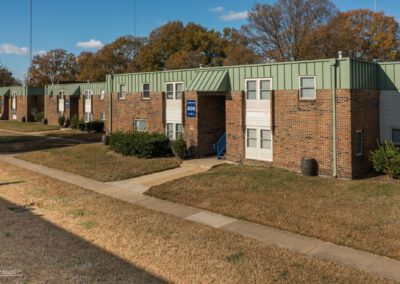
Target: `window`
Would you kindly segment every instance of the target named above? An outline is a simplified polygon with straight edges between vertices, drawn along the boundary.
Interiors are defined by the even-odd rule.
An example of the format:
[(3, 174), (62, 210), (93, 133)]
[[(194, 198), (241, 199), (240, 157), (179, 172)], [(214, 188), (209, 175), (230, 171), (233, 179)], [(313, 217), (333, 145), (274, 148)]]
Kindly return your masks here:
[(271, 130), (260, 129), (260, 139), (261, 143), (260, 144), (260, 148), (263, 149), (271, 150), (272, 148), (272, 139)]
[(252, 148), (256, 148), (257, 146), (257, 130), (255, 129), (247, 129), (247, 147)]
[(174, 84), (167, 84), (167, 99), (173, 99), (174, 97), (174, 91), (173, 93)]
[(118, 96), (118, 99), (123, 100), (127, 99), (126, 98), (126, 86), (124, 85), (120, 85)]
[(166, 87), (167, 89), (167, 99), (169, 100), (173, 100), (173, 99), (177, 100), (181, 100), (182, 99), (183, 91), (183, 83), (179, 83), (167, 83)]
[(399, 145), (400, 145), (400, 129), (392, 129), (392, 140), (394, 144)]
[(65, 90), (60, 90), (62, 91), (59, 91), (58, 109), (59, 112), (58, 113), (59, 117), (64, 117), (65, 105)]
[(300, 77), (300, 99), (303, 100), (315, 100), (316, 98), (316, 88), (315, 83), (316, 77), (314, 76), (310, 77)]
[(92, 120), (92, 113), (88, 112), (85, 112), (85, 120), (84, 118), (85, 122), (91, 122)]
[(17, 101), (16, 103), (17, 98), (17, 94), (18, 93), (14, 92), (12, 94), (12, 113), (14, 120), (17, 114)]
[(134, 122), (134, 130), (137, 131), (141, 131), (143, 132), (147, 130), (147, 121), (143, 119), (135, 119)]
[(363, 131), (361, 130), (357, 130), (356, 133), (356, 155), (359, 156), (363, 155)]
[(150, 97), (150, 84), (146, 83), (144, 84), (143, 85), (143, 91), (142, 98), (145, 99), (149, 99)]
[(105, 112), (101, 112), (100, 115), (101, 120), (104, 121), (106, 120), (106, 113)]
[(174, 124), (172, 123), (167, 123), (166, 132), (167, 137), (171, 140), (174, 140)]
[(84, 95), (85, 93), (85, 100), (87, 100), (91, 99), (92, 93), (92, 91), (90, 90), (85, 90)]
[(167, 123), (166, 128), (166, 134), (170, 140), (175, 140), (181, 138), (183, 138), (183, 127), (181, 123)]
[(256, 100), (257, 98), (257, 81), (247, 81), (247, 99), (250, 100)]
[(246, 96), (247, 100), (268, 100), (270, 99), (271, 87), (272, 89), (271, 82), (273, 82), (269, 79), (251, 79), (246, 81)]
[(176, 124), (175, 127), (175, 135), (176, 139), (184, 138), (183, 137), (183, 131), (182, 124)]
[(105, 90), (101, 90), (100, 93), (100, 100), (104, 100), (105, 96)]
[(54, 99), (54, 92), (52, 91), (50, 91), (49, 97), (50, 99)]

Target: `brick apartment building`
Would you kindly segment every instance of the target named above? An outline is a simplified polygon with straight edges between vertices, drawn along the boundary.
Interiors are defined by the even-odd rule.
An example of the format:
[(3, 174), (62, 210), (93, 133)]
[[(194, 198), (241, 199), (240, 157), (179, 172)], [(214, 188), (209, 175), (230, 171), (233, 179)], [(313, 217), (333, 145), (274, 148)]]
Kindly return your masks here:
[(347, 178), (359, 177), (370, 171), (369, 152), (376, 148), (378, 141), (392, 140), (400, 145), (400, 63), (375, 63), (343, 58), (307, 61), (178, 70), (108, 75), (105, 83), (53, 85), (46, 87), (45, 112), (50, 124), (56, 124), (60, 115), (71, 118), (76, 115), (87, 120), (101, 119), (106, 121), (106, 132), (134, 130), (165, 133), (173, 140), (181, 136), (185, 139), (193, 156), (205, 156), (215, 154), (214, 144), (218, 142), (225, 147), (226, 157), (231, 162), (265, 164), (299, 171), (302, 157), (314, 158), (318, 163), (319, 174)]
[(39, 112), (44, 112), (44, 102), (45, 88), (43, 87), (12, 86), (10, 87), (0, 87), (0, 114), (1, 119), (20, 120), (24, 119), (27, 120), (32, 120), (34, 115)]

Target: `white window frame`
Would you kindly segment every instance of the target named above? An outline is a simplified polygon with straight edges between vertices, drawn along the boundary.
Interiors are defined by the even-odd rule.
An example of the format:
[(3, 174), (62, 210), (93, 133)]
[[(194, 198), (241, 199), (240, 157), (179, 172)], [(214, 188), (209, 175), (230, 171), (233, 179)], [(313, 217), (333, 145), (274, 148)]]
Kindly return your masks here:
[(106, 113), (105, 112), (101, 112), (100, 115), (100, 119), (103, 121), (107, 120), (106, 119)]
[[(271, 100), (272, 90), (272, 78), (249, 78), (245, 79), (245, 99), (251, 101), (264, 101)], [(270, 98), (268, 99), (261, 99), (261, 81), (269, 81), (270, 87), (269, 91), (270, 93)], [(256, 99), (248, 99), (248, 94), (247, 96), (248, 88), (248, 82), (251, 81), (255, 81), (256, 83)]]
[[(63, 100), (64, 104), (64, 109), (63, 111), (59, 111), (58, 113), (59, 117), (64, 117), (65, 113), (65, 107), (66, 91), (64, 90), (60, 90), (59, 93), (59, 100), (61, 100)], [(58, 100), (58, 105), (59, 103), (59, 102)]]
[(54, 92), (55, 91), (51, 90), (49, 95), (49, 99), (54, 99)]
[[(150, 95), (151, 89), (150, 83), (143, 83), (142, 86), (142, 99), (144, 100), (148, 100), (150, 99)], [(148, 85), (148, 90), (145, 90), (145, 85)], [(148, 93), (148, 96), (145, 96), (145, 93)]]
[[(120, 100), (124, 100), (126, 99), (126, 86), (125, 84), (121, 84), (119, 85), (118, 98)], [(122, 92), (122, 87), (124, 87), (125, 88), (124, 92)]]
[[(304, 101), (315, 101), (317, 98), (317, 88), (316, 81), (316, 77), (315, 75), (313, 76), (299, 76), (299, 100)], [(302, 85), (301, 83), (303, 78), (313, 78), (314, 82), (314, 89), (313, 87), (314, 93), (314, 97), (312, 98), (303, 98), (302, 95), (302, 90), (305, 89), (310, 89), (312, 88), (308, 88), (302, 87)]]
[[(17, 113), (17, 92), (15, 91), (13, 92), (12, 93), (12, 97), (11, 106), (13, 119), (16, 119)], [(12, 102), (15, 100), (15, 103)]]
[(105, 96), (105, 90), (101, 90), (100, 93), (100, 100), (104, 100)]
[(397, 144), (393, 139), (393, 131), (400, 131), (400, 128), (398, 127), (392, 127), (391, 130), (391, 140), (393, 143), (394, 144), (398, 146), (400, 145), (400, 140)]
[[(363, 156), (364, 152), (364, 131), (362, 130), (356, 130), (356, 142), (355, 140), (356, 144), (356, 155), (357, 157), (362, 156)], [(360, 144), (361, 148), (361, 152), (358, 151), (358, 146), (357, 139), (359, 134), (361, 134), (361, 142), (360, 140), (361, 146)]]
[[(134, 119), (134, 121), (133, 126), (135, 131), (144, 132), (148, 131), (147, 130), (147, 119)], [(143, 122), (144, 120), (145, 125), (145, 129), (138, 129), (136, 126), (136, 122), (140, 122), (139, 121)]]
[[(173, 100), (182, 100), (184, 91), (184, 83), (182, 81), (178, 81), (176, 82), (167, 82), (165, 83), (165, 87), (166, 99), (171, 101)], [(183, 85), (182, 86), (182, 88), (181, 93), (182, 91), (181, 98), (179, 99), (177, 97), (177, 90), (176, 86), (179, 84)], [(167, 86), (169, 85), (173, 85), (172, 98), (168, 98), (168, 90)]]
[[(184, 139), (184, 128), (182, 123), (172, 122), (167, 122), (165, 128), (165, 132), (167, 136), (168, 136), (171, 141), (174, 141), (180, 138)], [(168, 134), (168, 126), (169, 124), (173, 126), (173, 133), (171, 138)], [(178, 137), (177, 126), (177, 125), (181, 125), (182, 130), (181, 135), (181, 137)]]

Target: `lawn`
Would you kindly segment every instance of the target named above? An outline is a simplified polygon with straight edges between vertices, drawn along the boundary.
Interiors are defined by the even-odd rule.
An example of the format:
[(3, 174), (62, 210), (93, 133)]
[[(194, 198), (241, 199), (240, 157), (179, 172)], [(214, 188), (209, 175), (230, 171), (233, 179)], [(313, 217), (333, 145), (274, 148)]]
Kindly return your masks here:
[(102, 136), (105, 133), (84, 132), (79, 130), (67, 129), (67, 130), (52, 132), (47, 132), (42, 135), (50, 137), (56, 137), (65, 139), (69, 139), (78, 140), (86, 142), (101, 142)]
[(82, 144), (71, 147), (31, 152), (18, 155), (18, 158), (81, 175), (104, 182), (122, 180), (179, 167), (180, 161), (174, 157), (145, 159), (141, 159), (133, 157), (125, 157), (110, 150), (101, 144)]
[(78, 283), (160, 283), (164, 282), (181, 283), (249, 283), (283, 282), (328, 283), (338, 282), (345, 283), (385, 283), (386, 281), (350, 268), (311, 258), (229, 233), (180, 219), (108, 197), (0, 162), (0, 194), (0, 250), (1, 270), (16, 270), (21, 276), (7, 280), (17, 283), (59, 282)]
[(46, 125), (39, 122), (25, 122), (6, 120), (0, 120), (0, 129), (23, 132), (37, 132), (46, 131), (57, 130), (61, 128), (58, 126), (50, 125)]
[(151, 188), (146, 194), (160, 198), (189, 205), (242, 219), (317, 238), (334, 243), (351, 247), (398, 259), (400, 259), (400, 182), (389, 181), (382, 178), (352, 181), (318, 177), (305, 177), (281, 169), (233, 165), (222, 165), (206, 173), (184, 178)]
[(0, 129), (0, 144), (11, 143), (25, 142), (42, 140), (43, 138), (44, 137), (32, 136), (21, 134), (15, 134), (10, 132), (2, 131)]

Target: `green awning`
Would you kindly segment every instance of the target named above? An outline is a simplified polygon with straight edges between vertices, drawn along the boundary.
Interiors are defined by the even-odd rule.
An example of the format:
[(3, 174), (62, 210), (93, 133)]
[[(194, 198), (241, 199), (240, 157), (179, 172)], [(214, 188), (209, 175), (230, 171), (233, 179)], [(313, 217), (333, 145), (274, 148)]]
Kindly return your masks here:
[(228, 77), (228, 71), (224, 69), (222, 70), (198, 70), (193, 79), (189, 85), (186, 91), (207, 92), (220, 92), (229, 91), (230, 89)]

